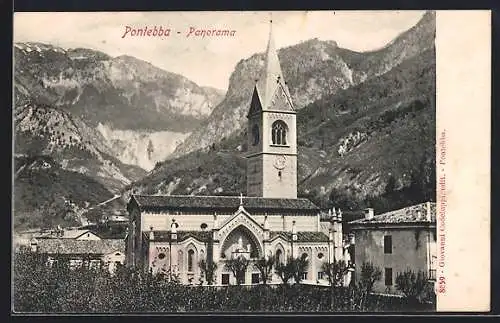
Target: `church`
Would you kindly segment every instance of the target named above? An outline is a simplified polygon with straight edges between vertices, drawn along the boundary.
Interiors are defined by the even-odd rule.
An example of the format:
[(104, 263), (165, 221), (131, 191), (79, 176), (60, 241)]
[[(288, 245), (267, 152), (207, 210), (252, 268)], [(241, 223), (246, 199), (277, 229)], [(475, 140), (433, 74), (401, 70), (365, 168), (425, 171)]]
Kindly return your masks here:
[[(308, 268), (303, 274), (303, 282), (316, 283), (326, 282), (327, 278), (321, 270), (322, 263), (337, 260), (349, 261), (349, 254), (343, 238), (342, 225), (342, 214), (340, 210), (322, 210), (308, 199), (297, 197), (297, 143), (296, 122), (297, 114), (281, 69), (273, 38), (272, 23), (266, 52), (264, 68), (254, 87), (248, 114), (247, 191), (245, 196), (204, 196), (162, 195), (132, 195), (127, 206), (130, 221), (127, 238), (127, 264), (155, 273), (171, 273), (177, 275), (182, 283), (189, 284), (207, 283), (200, 265), (201, 259), (216, 266), (213, 283), (219, 285), (236, 284), (236, 278), (227, 265), (228, 260), (240, 257), (246, 258), (249, 264), (244, 275), (243, 284), (261, 284), (260, 272), (255, 265), (257, 260), (274, 256), (277, 262), (285, 263), (289, 257), (305, 257), (308, 261)], [(280, 277), (272, 272), (270, 282), (280, 282)]]

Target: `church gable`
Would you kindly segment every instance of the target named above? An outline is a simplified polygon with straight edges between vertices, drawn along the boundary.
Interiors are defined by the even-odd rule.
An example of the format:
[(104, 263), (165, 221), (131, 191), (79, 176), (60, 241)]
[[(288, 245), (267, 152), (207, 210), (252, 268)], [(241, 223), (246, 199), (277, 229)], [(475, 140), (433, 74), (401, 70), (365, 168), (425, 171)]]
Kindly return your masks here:
[(252, 116), (252, 115), (260, 113), (262, 110), (261, 100), (260, 99), (257, 86), (255, 86), (254, 89), (251, 101), (250, 108), (248, 114), (248, 116)]
[(234, 216), (229, 219), (219, 228), (218, 233), (218, 240), (222, 240), (228, 235), (236, 228), (240, 226), (243, 226), (250, 230), (253, 234), (259, 236), (259, 238), (263, 238), (263, 228), (252, 218), (248, 212), (247, 212), (241, 207), (235, 214)]
[(294, 109), (290, 95), (287, 92), (285, 86), (278, 82), (278, 85), (273, 95), (269, 108), (270, 110), (289, 111), (294, 111)]

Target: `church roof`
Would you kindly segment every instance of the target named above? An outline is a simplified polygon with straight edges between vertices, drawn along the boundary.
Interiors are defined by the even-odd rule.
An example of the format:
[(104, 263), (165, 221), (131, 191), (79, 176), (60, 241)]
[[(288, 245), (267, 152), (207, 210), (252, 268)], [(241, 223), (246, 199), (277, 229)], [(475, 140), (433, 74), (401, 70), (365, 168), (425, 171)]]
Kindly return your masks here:
[[(329, 238), (324, 232), (319, 232), (297, 231), (297, 242), (326, 242)], [(211, 231), (177, 231), (177, 241), (183, 241), (191, 237), (199, 241), (208, 241), (211, 235)], [(279, 237), (283, 238), (284, 240), (291, 241), (292, 239), (292, 232), (276, 231), (270, 231), (270, 240), (273, 240)], [(170, 241), (170, 231), (153, 231), (155, 241)], [(144, 237), (149, 240), (149, 232), (144, 232)]]
[[(132, 199), (136, 201), (141, 210), (152, 209), (178, 210), (183, 209), (235, 210), (240, 206), (240, 197), (236, 196), (198, 196), (176, 195), (132, 195)], [(254, 197), (242, 197), (243, 207), (250, 212), (255, 211), (276, 210), (274, 211), (287, 210), (296, 210), (319, 211), (319, 208), (309, 200), (305, 198), (289, 199)]]

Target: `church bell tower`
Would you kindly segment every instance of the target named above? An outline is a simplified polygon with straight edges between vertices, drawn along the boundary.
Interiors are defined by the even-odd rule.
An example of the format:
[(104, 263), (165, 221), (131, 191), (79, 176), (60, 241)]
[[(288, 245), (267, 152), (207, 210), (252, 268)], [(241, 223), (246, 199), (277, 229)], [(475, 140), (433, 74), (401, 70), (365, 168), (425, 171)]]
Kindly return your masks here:
[(269, 39), (265, 56), (264, 68), (254, 88), (248, 115), (248, 129), (247, 133), (248, 143), (247, 166), (247, 196), (274, 198), (297, 198), (297, 156), (296, 133), (296, 114), (287, 85), (284, 79), (278, 57), (273, 38), (272, 22), (271, 20)]

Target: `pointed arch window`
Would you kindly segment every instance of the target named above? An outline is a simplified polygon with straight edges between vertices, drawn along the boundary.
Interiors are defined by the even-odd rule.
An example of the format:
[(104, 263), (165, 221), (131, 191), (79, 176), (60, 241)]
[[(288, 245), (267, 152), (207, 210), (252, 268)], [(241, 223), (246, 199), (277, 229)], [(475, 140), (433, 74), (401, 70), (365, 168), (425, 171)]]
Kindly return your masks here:
[(180, 271), (184, 271), (184, 269), (183, 264), (184, 266), (183, 257), (183, 253), (180, 249), (178, 252), (178, 262), (177, 264)]
[(286, 123), (281, 120), (276, 120), (272, 125), (272, 141), (273, 145), (287, 145), (287, 132), (288, 128), (286, 124)]
[(276, 263), (282, 263), (282, 252), (279, 248), (276, 252), (275, 256), (276, 258)]
[(195, 254), (194, 250), (190, 249), (188, 252), (188, 272), (192, 272), (193, 271), (194, 257)]

